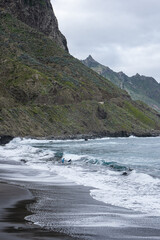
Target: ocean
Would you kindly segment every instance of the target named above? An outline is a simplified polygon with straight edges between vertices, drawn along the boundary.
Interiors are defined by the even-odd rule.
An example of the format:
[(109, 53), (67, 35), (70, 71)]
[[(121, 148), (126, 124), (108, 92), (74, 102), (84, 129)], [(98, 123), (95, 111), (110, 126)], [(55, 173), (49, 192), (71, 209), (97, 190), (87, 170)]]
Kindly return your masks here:
[[(0, 146), (0, 179), (1, 181), (27, 187), (31, 190), (37, 201), (29, 206), (30, 209), (33, 214), (25, 217), (26, 219), (44, 228), (53, 229), (64, 229), (67, 233), (66, 227), (103, 226), (130, 226), (136, 224), (137, 218), (142, 219), (152, 219), (152, 224), (149, 225), (159, 229), (160, 205), (160, 137), (140, 138), (132, 136), (128, 138), (110, 138), (94, 139), (86, 141), (84, 139), (76, 140), (41, 140), (21, 138), (15, 138), (8, 144), (4, 146)], [(123, 212), (123, 216), (129, 216), (130, 220), (119, 218), (118, 213), (115, 219), (111, 218), (111, 213), (109, 222), (106, 217), (107, 213), (101, 209), (101, 214), (94, 216), (95, 209), (90, 206), (82, 215), (78, 212), (75, 214), (74, 202), (71, 196), (75, 194), (75, 189), (80, 189), (79, 192), (83, 191), (83, 186), (89, 191), (90, 197), (94, 200), (98, 200), (103, 206), (107, 205), (114, 209), (119, 209), (114, 212)], [(58, 209), (58, 203), (66, 201), (69, 202), (71, 197), (72, 203), (70, 206), (70, 214), (63, 212), (59, 209), (55, 211), (55, 203)], [(159, 239), (159, 236), (153, 236), (146, 239)], [(70, 189), (70, 194), (66, 193), (64, 189)], [(148, 221), (142, 226), (147, 228)], [(81, 198), (80, 196), (76, 195), (76, 199)], [(72, 235), (76, 234), (73, 230), (72, 228)], [(64, 157), (64, 163), (60, 160)]]

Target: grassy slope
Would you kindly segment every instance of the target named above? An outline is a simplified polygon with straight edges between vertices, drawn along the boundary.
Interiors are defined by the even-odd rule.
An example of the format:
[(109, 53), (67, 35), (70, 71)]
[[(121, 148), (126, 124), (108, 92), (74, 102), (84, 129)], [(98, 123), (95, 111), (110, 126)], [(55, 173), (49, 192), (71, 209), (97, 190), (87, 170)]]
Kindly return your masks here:
[[(28, 135), (37, 136), (62, 135), (86, 133), (115, 132), (124, 131), (141, 133), (153, 129), (160, 129), (160, 123), (158, 114), (153, 110), (150, 109), (145, 105), (132, 101), (126, 92), (121, 90), (105, 79), (90, 69), (86, 67), (79, 61), (61, 49), (51, 40), (42, 34), (34, 30), (6, 13), (1, 8), (0, 13), (0, 108), (0, 134), (10, 134), (16, 136), (24, 136)], [(104, 104), (99, 103), (104, 101)]]
[(137, 74), (136, 76), (130, 77), (128, 82), (126, 82), (126, 86), (125, 86), (132, 97), (132, 99), (138, 99), (148, 104), (155, 109), (160, 112), (160, 84), (154, 79), (150, 77), (141, 76)]

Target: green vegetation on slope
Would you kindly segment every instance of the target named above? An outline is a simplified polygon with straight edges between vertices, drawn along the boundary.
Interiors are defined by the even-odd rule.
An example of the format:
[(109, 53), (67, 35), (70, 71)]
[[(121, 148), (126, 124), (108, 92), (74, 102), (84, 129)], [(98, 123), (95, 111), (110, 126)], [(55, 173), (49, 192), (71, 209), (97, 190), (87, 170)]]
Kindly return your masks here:
[(140, 76), (139, 73), (132, 77), (129, 77), (122, 72), (117, 73), (110, 69), (110, 68), (103, 65), (94, 60), (90, 55), (88, 58), (82, 61), (84, 64), (110, 81), (115, 84), (120, 88), (126, 90), (132, 98), (134, 100), (140, 100), (144, 102), (156, 110), (160, 112), (160, 85), (156, 80), (151, 77)]
[(60, 48), (50, 39), (41, 33), (19, 21), (7, 13), (2, 9), (0, 9), (0, 109), (0, 134), (8, 134), (16, 136), (24, 136), (28, 135), (33, 136), (54, 136), (78, 134), (107, 134), (124, 131), (130, 133), (141, 134), (151, 132), (152, 129), (159, 130), (160, 126), (159, 115), (155, 111), (140, 103), (132, 101), (126, 91), (121, 90), (109, 81), (99, 75), (84, 65), (79, 61)]

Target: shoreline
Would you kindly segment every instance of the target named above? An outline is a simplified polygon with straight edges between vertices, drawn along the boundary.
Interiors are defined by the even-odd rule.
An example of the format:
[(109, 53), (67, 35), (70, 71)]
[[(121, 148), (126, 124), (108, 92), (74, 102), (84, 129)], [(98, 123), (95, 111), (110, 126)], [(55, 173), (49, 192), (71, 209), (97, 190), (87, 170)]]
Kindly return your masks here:
[[(74, 175), (72, 179), (74, 181), (68, 183), (65, 179), (65, 173), (70, 174), (69, 165), (66, 173), (61, 167), (62, 172), (56, 171), (56, 169), (48, 168), (52, 162), (47, 165), (47, 169), (49, 169), (49, 174), (42, 171), (38, 172), (38, 166), (31, 168), (25, 167), (24, 163), (20, 161), (16, 162), (9, 161), (4, 157), (1, 164), (11, 164), (8, 166), (2, 166), (1, 171), (3, 180), (3, 173), (5, 173), (4, 178), (15, 185), (4, 183), (0, 183), (0, 202), (2, 209), (0, 210), (1, 214), (0, 229), (0, 239), (7, 240), (31, 240), (35, 239), (42, 240), (78, 240), (114, 240), (141, 240), (145, 239), (150, 240), (159, 239), (160, 233), (160, 228), (159, 224), (160, 220), (159, 209), (157, 204), (157, 217), (155, 212), (151, 215), (144, 214), (145, 210), (145, 204), (140, 208), (142, 212), (135, 211), (124, 208), (129, 206), (123, 200), (130, 192), (128, 189), (122, 199), (121, 207), (116, 206), (116, 200), (112, 195), (117, 192), (120, 185), (115, 189), (114, 193), (110, 192), (111, 188), (106, 189), (103, 185), (100, 199), (104, 199), (102, 195), (106, 194), (106, 198), (112, 197), (108, 204), (95, 199), (96, 195), (91, 194), (91, 190), (98, 186), (97, 182), (93, 185), (89, 182), (85, 184), (88, 178), (82, 183), (89, 186), (78, 185), (74, 183), (75, 176), (77, 180), (78, 175)], [(114, 181), (114, 178), (105, 179), (105, 175), (101, 175), (102, 179), (107, 185), (109, 181)], [(31, 159), (39, 159), (34, 163), (39, 164), (41, 158), (31, 154)], [(17, 159), (18, 154), (13, 148), (14, 153), (7, 156), (13, 156)], [(160, 138), (150, 140), (159, 143)], [(26, 154), (26, 150), (21, 149), (21, 153)], [(91, 177), (94, 178), (95, 171), (93, 171)], [(117, 183), (121, 183), (117, 177), (116, 180)], [(142, 143), (149, 141), (142, 139)], [(137, 152), (137, 144), (135, 144), (135, 149)], [(82, 145), (87, 145), (81, 140)], [(46, 169), (41, 165), (40, 169)], [(79, 176), (83, 178), (85, 173)], [(125, 142), (130, 142), (126, 138)], [(132, 149), (132, 144), (128, 149)], [(34, 178), (37, 174), (38, 178)], [(138, 202), (139, 198), (135, 198)], [(134, 199), (131, 191), (131, 196)], [(89, 144), (91, 146), (92, 140)], [(91, 184), (94, 188), (90, 187)], [(17, 186), (20, 185), (25, 187)], [(17, 167), (22, 165), (22, 167)], [(76, 173), (78, 172), (76, 168)], [(19, 174), (21, 174), (19, 179)], [(151, 152), (152, 155), (152, 147)]]
[[(139, 137), (156, 137), (160, 136), (160, 131), (147, 132), (139, 133), (133, 133), (135, 132), (130, 133), (126, 131), (120, 131), (118, 132), (105, 132), (99, 133), (85, 134), (69, 135), (55, 136), (39, 137), (40, 138), (36, 137), (34, 138), (41, 139), (45, 139), (52, 140), (50, 139), (59, 140), (74, 140), (85, 139), (83, 140), (94, 139), (99, 138), (99, 139), (107, 137), (111, 137), (115, 138), (122, 137), (128, 137), (132, 136)], [(35, 137), (30, 137), (33, 138)]]
[(35, 238), (39, 240), (49, 240), (53, 239), (58, 240), (76, 240), (78, 239), (64, 233), (60, 231), (54, 231), (48, 230), (25, 219), (28, 216), (34, 214), (29, 210), (27, 206), (36, 202), (35, 196), (32, 194), (32, 190), (16, 185), (5, 182), (0, 182), (0, 203), (1, 207), (0, 212), (0, 239), (7, 240), (34, 240)]
[(28, 210), (27, 205), (29, 205), (36, 202), (36, 201), (33, 195), (30, 190), (26, 189), (26, 188), (15, 185), (9, 184), (11, 183), (0, 182), (0, 206), (1, 204), (0, 213), (0, 239), (7, 240), (34, 240), (36, 236), (37, 237), (39, 237), (35, 239), (48, 240), (54, 239), (65, 240), (74, 240), (74, 238), (70, 237), (65, 234), (46, 230), (35, 224), (25, 219), (25, 217), (33, 214), (32, 212)]
[[(0, 239), (7, 240), (11, 239), (15, 240), (19, 240), (20, 239), (15, 236), (10, 234), (9, 233), (6, 229), (13, 227), (18, 228), (23, 226), (21, 225), (25, 225), (25, 220), (16, 223), (16, 217), (18, 222), (19, 216), (20, 218), (20, 212), (16, 211), (16, 214), (11, 216), (10, 217), (8, 213), (13, 210), (18, 202), (22, 202), (24, 201), (28, 203), (32, 202), (33, 201), (33, 197), (29, 190), (16, 185), (8, 184), (9, 183), (0, 182), (0, 207), (1, 205), (0, 214)], [(21, 211), (22, 216), (24, 214), (24, 210), (22, 213)]]
[(73, 134), (56, 136), (52, 135), (48, 136), (30, 136), (32, 135), (26, 136), (20, 136), (4, 135), (0, 135), (0, 145), (4, 145), (8, 143), (17, 137), (28, 138), (40, 140), (78, 140), (83, 139), (86, 141), (90, 139), (94, 139), (99, 138), (99, 139), (107, 137), (111, 137), (115, 138), (122, 137), (128, 137), (132, 136), (137, 137), (156, 137), (160, 136), (160, 131), (156, 130), (158, 131), (152, 130), (154, 131), (148, 132), (149, 131), (139, 133), (133, 132), (122, 131), (114, 132), (105, 132), (86, 134)]
[[(159, 220), (155, 217), (147, 217), (140, 213), (131, 211), (127, 209), (114, 206), (103, 203), (92, 198), (89, 193), (91, 188), (80, 185), (63, 185), (61, 184), (48, 186), (42, 184), (42, 188), (35, 188), (30, 190), (14, 185), (0, 183), (0, 192), (3, 196), (0, 201), (0, 203), (3, 208), (0, 212), (1, 213), (0, 230), (0, 239), (7, 240), (32, 240), (36, 239), (41, 240), (49, 240), (53, 239), (58, 240), (97, 240), (95, 239), (102, 240), (106, 239), (109, 240), (115, 239), (120, 240), (141, 240), (145, 238), (149, 240), (153, 240), (160, 236)], [(34, 217), (40, 217), (40, 221), (44, 222), (45, 216), (51, 216), (50, 220), (48, 220), (52, 227), (47, 229), (34, 224), (30, 219), (25, 220), (25, 216), (31, 216), (31, 220), (33, 213), (37, 215)], [(43, 207), (39, 208), (37, 213), (34, 207), (35, 199), (44, 199), (45, 195), (45, 201)], [(50, 209), (50, 204), (52, 201), (52, 206)], [(25, 207), (30, 204), (29, 208)], [(67, 225), (63, 225), (66, 221)], [(36, 206), (38, 203), (36, 200)]]

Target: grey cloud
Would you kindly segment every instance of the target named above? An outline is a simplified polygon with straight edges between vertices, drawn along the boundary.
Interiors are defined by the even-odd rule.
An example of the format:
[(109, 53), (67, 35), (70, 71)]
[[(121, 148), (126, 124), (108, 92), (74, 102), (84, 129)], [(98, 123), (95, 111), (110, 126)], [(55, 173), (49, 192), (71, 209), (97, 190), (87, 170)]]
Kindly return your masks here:
[(71, 54), (80, 59), (85, 58), (90, 54), (103, 64), (107, 65), (115, 70), (123, 70), (126, 74), (131, 75), (137, 73), (153, 76), (160, 81), (160, 68), (157, 61), (160, 61), (160, 13), (160, 0), (98, 0), (56, 0), (52, 1), (54, 10), (59, 22), (60, 29), (67, 38), (70, 51)]

